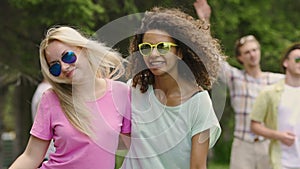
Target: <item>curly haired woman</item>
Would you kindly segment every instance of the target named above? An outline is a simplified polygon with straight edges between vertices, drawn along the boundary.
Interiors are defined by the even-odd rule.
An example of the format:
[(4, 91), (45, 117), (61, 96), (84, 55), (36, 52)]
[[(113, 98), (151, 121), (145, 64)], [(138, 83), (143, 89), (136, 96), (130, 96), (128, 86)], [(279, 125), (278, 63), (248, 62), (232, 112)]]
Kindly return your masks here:
[(130, 50), (131, 55), (129, 59), (131, 64), (128, 68), (133, 78), (129, 82), (132, 87), (132, 120), (131, 147), (125, 159), (122, 167), (128, 169), (144, 169), (157, 168), (161, 169), (180, 168), (206, 168), (206, 161), (209, 148), (213, 146), (221, 134), (221, 129), (213, 108), (209, 94), (206, 90), (210, 89), (219, 71), (221, 62), (226, 58), (220, 50), (220, 46), (217, 40), (211, 37), (209, 30), (209, 26), (205, 21), (197, 20), (178, 9), (168, 9), (155, 7), (151, 10), (146, 12), (142, 20), (141, 26), (131, 41)]

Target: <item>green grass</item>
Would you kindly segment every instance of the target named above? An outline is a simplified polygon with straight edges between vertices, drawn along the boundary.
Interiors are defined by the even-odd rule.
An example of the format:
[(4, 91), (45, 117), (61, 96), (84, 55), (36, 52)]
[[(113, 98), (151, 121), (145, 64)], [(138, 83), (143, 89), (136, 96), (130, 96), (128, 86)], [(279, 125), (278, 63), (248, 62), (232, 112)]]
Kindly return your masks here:
[(208, 168), (206, 169), (229, 169), (229, 165), (227, 164), (222, 164), (210, 162), (209, 164), (208, 162)]
[(125, 154), (126, 156), (127, 150), (118, 150), (116, 156), (116, 163), (115, 161), (116, 164), (115, 169), (119, 169), (121, 166), (124, 159)]

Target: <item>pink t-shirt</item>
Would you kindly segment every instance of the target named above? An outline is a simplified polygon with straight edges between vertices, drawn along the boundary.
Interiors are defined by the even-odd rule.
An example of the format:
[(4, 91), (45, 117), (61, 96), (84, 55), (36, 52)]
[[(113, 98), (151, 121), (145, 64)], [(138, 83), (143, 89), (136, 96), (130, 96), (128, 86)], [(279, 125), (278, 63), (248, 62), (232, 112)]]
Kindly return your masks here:
[(56, 153), (50, 154), (50, 158), (48, 162), (44, 162), (40, 169), (113, 169), (115, 165), (115, 153), (117, 149), (119, 138), (119, 133), (130, 133), (131, 126), (130, 119), (131, 106), (130, 105), (130, 94), (129, 87), (123, 83), (110, 80), (106, 80), (108, 88), (105, 94), (100, 98), (93, 102), (88, 102), (87, 104), (93, 113), (97, 113), (97, 118), (93, 119), (93, 124), (96, 130), (96, 139), (92, 140), (80, 132), (70, 124), (62, 110), (57, 95), (51, 90), (46, 91), (41, 100), (34, 123), (31, 130), (31, 135), (44, 140), (49, 140), (54, 139), (54, 144), (56, 148)]

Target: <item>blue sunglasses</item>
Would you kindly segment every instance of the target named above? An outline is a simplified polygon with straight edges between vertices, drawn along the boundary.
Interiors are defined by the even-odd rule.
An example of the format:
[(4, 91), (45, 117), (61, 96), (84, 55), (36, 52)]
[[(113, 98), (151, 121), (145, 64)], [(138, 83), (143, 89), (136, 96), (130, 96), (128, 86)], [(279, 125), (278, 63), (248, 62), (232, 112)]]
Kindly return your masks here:
[[(71, 64), (75, 62), (76, 62), (77, 58), (74, 52), (73, 51), (69, 51), (64, 54), (63, 55), (61, 59), (64, 63)], [(56, 62), (49, 67), (49, 71), (52, 75), (57, 77), (58, 76), (61, 74), (61, 65), (59, 61)]]

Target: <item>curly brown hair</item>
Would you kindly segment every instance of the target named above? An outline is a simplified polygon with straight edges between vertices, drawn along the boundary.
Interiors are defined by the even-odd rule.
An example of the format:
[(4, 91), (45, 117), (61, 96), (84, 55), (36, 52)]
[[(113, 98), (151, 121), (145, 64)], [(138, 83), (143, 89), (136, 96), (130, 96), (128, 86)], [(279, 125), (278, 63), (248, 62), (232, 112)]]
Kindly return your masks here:
[(141, 23), (141, 25), (131, 41), (129, 49), (130, 57), (129, 59), (130, 63), (127, 68), (127, 72), (130, 76), (134, 75), (131, 86), (136, 87), (138, 83), (140, 86), (140, 91), (143, 93), (147, 91), (149, 85), (153, 85), (155, 81), (154, 76), (150, 70), (147, 67), (140, 53), (139, 54), (138, 44), (142, 43), (145, 32), (152, 30), (160, 30), (168, 33), (174, 40), (177, 45), (177, 48), (182, 55), (183, 56), (181, 64), (188, 66), (190, 74), (186, 71), (179, 70), (180, 75), (191, 80), (196, 81), (197, 85), (206, 90), (210, 89), (218, 74), (221, 62), (226, 58), (221, 51), (221, 48), (218, 40), (212, 37), (209, 30), (209, 24), (204, 21), (195, 19), (191, 16), (178, 9), (172, 8), (167, 8), (155, 7), (149, 11), (146, 11)]

